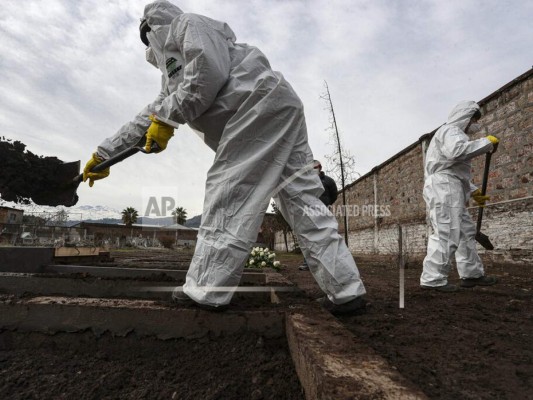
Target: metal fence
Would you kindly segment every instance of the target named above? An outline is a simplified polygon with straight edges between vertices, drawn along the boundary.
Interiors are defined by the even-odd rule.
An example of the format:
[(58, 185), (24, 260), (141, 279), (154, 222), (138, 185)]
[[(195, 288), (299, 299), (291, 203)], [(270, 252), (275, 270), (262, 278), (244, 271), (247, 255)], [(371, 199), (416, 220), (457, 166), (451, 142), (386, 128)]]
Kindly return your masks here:
[(36, 246), (51, 247), (80, 246), (95, 246), (94, 237), (88, 235), (85, 229), (61, 226), (49, 226), (25, 224), (0, 224), (0, 244), (18, 246), (16, 245)]

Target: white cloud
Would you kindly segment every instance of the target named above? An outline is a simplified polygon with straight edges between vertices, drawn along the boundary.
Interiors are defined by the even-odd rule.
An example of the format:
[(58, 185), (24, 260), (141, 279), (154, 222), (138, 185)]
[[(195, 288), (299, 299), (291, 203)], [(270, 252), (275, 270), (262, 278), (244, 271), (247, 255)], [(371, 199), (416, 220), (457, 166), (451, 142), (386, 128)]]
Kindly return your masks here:
[[(339, 126), (346, 145), (357, 159), (359, 172), (364, 173), (439, 125), (456, 102), (463, 99), (481, 99), (531, 67), (530, 55), (533, 7), (529, 1), (503, 2), (494, 0), (484, 1), (348, 1), (239, 1), (189, 0), (175, 3), (186, 12), (196, 12), (229, 23), (240, 41), (257, 46), (267, 55), (274, 69), (282, 71), (305, 104), (310, 143), (317, 159), (332, 151), (328, 144), (328, 116), (320, 96), (324, 91), (323, 80), (328, 81)], [(2, 1), (0, 55), (0, 128), (2, 135), (22, 141), (35, 153), (56, 156), (67, 161), (80, 159), (83, 165), (100, 141), (112, 134), (155, 97), (159, 89), (159, 72), (144, 61), (144, 47), (139, 40), (138, 25), (146, 2), (137, 0), (98, 1), (38, 0), (18, 1)], [(182, 196), (179, 200), (192, 216), (201, 212), (204, 193), (204, 180), (214, 154), (187, 128), (182, 126), (166, 151), (159, 155), (138, 155), (112, 168), (111, 176), (90, 189), (84, 184), (79, 188), (80, 204), (99, 204), (121, 209), (130, 206), (141, 207), (142, 186), (151, 186), (154, 182), (177, 186)]]

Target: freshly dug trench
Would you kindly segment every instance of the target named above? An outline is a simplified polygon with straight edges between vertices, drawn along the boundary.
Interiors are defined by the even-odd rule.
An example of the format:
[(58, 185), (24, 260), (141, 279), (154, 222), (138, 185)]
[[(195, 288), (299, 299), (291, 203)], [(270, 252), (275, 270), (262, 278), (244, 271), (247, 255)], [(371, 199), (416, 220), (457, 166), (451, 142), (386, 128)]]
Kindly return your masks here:
[(19, 141), (13, 141), (1, 136), (0, 141), (0, 197), (6, 201), (11, 201), (23, 204), (29, 204), (31, 199), (35, 204), (53, 206), (74, 204), (66, 204), (56, 195), (57, 191), (68, 184), (69, 180), (74, 177), (79, 169), (79, 163), (65, 163), (55, 157), (45, 157), (36, 155), (26, 150), (26, 145)]

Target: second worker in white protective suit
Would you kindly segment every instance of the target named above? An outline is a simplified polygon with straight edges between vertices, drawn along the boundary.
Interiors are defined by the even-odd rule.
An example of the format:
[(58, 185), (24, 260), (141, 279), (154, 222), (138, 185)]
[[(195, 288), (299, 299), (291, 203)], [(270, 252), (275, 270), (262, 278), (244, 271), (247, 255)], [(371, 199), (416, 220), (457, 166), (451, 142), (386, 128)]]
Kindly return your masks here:
[(431, 141), (426, 154), (425, 165), (425, 180), (423, 195), (428, 207), (433, 232), (428, 241), (427, 255), (424, 260), (420, 283), (422, 288), (450, 292), (458, 290), (457, 286), (447, 282), (454, 254), (462, 287), (472, 287), (478, 285), (491, 285), (496, 283), (496, 279), (485, 275), (482, 262), (477, 252), (475, 239), (476, 229), (467, 209), (467, 203), (471, 195), (479, 205), (483, 206), (488, 197), (481, 195), (480, 191), (472, 184), (471, 167), (471, 158), (493, 151), (493, 147), (499, 140), (493, 136), (470, 141), (465, 132), (481, 117), (478, 104), (473, 101), (463, 101), (452, 110), (446, 123), (438, 129)]
[(235, 287), (239, 284), (244, 266), (272, 196), (296, 234), (304, 255), (317, 282), (326, 295), (320, 302), (333, 313), (355, 313), (365, 309), (365, 289), (352, 256), (339, 234), (336, 220), (330, 212), (308, 214), (306, 210), (321, 206), (319, 197), (324, 190), (319, 177), (313, 170), (313, 156), (308, 143), (303, 104), (281, 73), (272, 70), (265, 55), (256, 47), (236, 42), (236, 37), (227, 24), (200, 15), (183, 13), (180, 9), (167, 1), (160, 0), (146, 5), (141, 24), (141, 38), (147, 46), (147, 60), (162, 71), (162, 87), (158, 97), (113, 136), (102, 143), (85, 168), (84, 179), (91, 183), (106, 176), (110, 173), (90, 173), (92, 166), (136, 143), (146, 133), (148, 150), (155, 141), (161, 149), (165, 149), (174, 129), (162, 122), (166, 120), (188, 125), (204, 135), (204, 140), (216, 153), (213, 164), (208, 172), (202, 218), (195, 251), (183, 288), (176, 288), (172, 297), (179, 303), (193, 302), (210, 307), (220, 307), (230, 303)]

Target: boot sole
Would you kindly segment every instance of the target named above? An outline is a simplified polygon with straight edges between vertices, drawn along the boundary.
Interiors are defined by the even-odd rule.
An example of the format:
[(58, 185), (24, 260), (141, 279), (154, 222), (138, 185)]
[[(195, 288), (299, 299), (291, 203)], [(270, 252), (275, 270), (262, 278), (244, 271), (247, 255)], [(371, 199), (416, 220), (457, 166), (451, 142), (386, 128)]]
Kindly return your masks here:
[(451, 289), (443, 289), (443, 286), (437, 286), (435, 287), (419, 285), (424, 290), (428, 290), (438, 291), (444, 293), (451, 293), (456, 292), (460, 289), (457, 287), (455, 287)]
[(190, 308), (196, 308), (211, 312), (216, 312), (214, 313), (222, 312), (226, 311), (229, 307), (229, 305), (220, 306), (216, 307), (202, 304), (198, 303), (191, 299), (177, 299), (173, 297), (171, 302), (174, 306)]
[(474, 282), (461, 282), (460, 286), (463, 288), (472, 288), (476, 286), (492, 286), (498, 283), (497, 279), (493, 282), (489, 283), (478, 282), (480, 283)]
[(461, 287), (464, 288), (472, 288), (478, 286), (492, 286), (496, 284), (497, 282), (493, 283), (488, 283), (490, 284), (485, 283), (467, 284), (461, 284)]

